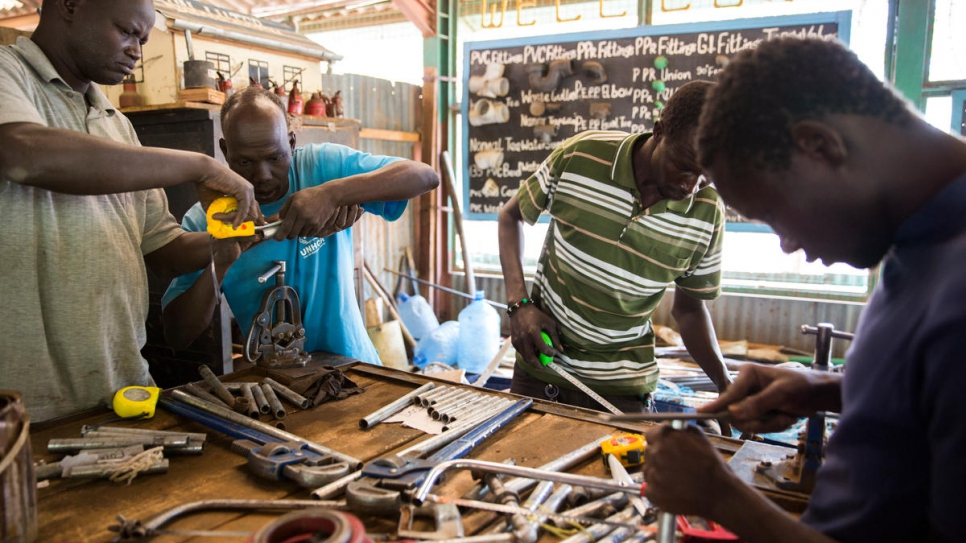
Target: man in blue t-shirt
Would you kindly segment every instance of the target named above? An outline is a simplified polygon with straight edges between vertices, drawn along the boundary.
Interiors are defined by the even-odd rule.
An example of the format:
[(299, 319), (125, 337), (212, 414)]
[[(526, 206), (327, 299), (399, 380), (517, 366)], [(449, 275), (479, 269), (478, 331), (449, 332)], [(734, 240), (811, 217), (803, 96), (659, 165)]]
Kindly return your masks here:
[(703, 110), (699, 132), (699, 154), (724, 200), (747, 217), (767, 222), (781, 238), (784, 251), (804, 250), (809, 258), (870, 268), (881, 264), (880, 280), (861, 317), (847, 357), (845, 375), (794, 370), (747, 364), (729, 389), (701, 411), (729, 410), (734, 426), (744, 431), (767, 432), (787, 428), (795, 419), (822, 411), (841, 412), (838, 428), (831, 437), (808, 506), (799, 523), (733, 474), (699, 431), (656, 427), (648, 432), (645, 471), (648, 498), (659, 507), (677, 514), (699, 514), (724, 525), (746, 542), (805, 542), (962, 541), (959, 515), (966, 509), (966, 426), (962, 422), (966, 399), (960, 388), (966, 381), (966, 188), (966, 142), (929, 125), (839, 42), (780, 38), (737, 54), (723, 71)]
[[(263, 294), (275, 284), (259, 284), (256, 280), (278, 261), (286, 261), (285, 282), (298, 292), (306, 334), (305, 352), (324, 351), (379, 365), (380, 360), (366, 332), (354, 292), (351, 226), (365, 211), (392, 221), (401, 216), (409, 199), (434, 189), (439, 183), (435, 171), (425, 164), (393, 157), (375, 156), (335, 144), (316, 144), (295, 148), (295, 133), (289, 130), (284, 106), (275, 94), (259, 88), (248, 88), (230, 97), (221, 109), (221, 121), (224, 138), (219, 142), (230, 168), (250, 182), (267, 221), (282, 220), (275, 237), (259, 242), (252, 238), (212, 239), (213, 271), (243, 332), (247, 333), (262, 302)], [(162, 300), (165, 335), (174, 346), (188, 345), (209, 326), (217, 302), (211, 266), (203, 271), (178, 277), (169, 287)], [(181, 226), (188, 231), (205, 231), (207, 224), (204, 210), (197, 204), (186, 213)]]

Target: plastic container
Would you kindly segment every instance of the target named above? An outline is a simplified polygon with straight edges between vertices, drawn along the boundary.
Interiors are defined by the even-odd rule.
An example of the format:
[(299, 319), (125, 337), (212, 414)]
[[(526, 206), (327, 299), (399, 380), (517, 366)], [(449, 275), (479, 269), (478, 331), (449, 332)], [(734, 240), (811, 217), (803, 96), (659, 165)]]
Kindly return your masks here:
[(451, 366), (455, 364), (457, 359), (460, 333), (460, 324), (456, 321), (447, 321), (437, 327), (417, 343), (414, 352), (413, 363), (420, 369), (433, 362), (440, 362)]
[(411, 296), (404, 293), (399, 293), (398, 297), (398, 311), (402, 321), (414, 339), (419, 340), (427, 336), (440, 325), (439, 321), (425, 298), (418, 294)]
[(497, 311), (484, 300), (485, 291), (477, 290), (473, 301), (459, 313), (458, 318), (460, 329), (459, 346), (457, 367), (465, 369), (467, 373), (482, 373), (497, 354), (500, 344), (500, 330), (501, 320)]

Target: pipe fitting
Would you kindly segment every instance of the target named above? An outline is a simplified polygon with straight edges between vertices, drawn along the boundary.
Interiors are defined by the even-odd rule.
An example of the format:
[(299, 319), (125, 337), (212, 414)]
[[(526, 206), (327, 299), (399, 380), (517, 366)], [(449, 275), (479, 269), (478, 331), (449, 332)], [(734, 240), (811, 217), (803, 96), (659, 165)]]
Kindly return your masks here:
[(573, 64), (571, 60), (567, 59), (556, 59), (550, 63), (548, 68), (541, 64), (535, 64), (529, 65), (526, 69), (530, 86), (534, 90), (545, 92), (551, 92), (556, 90), (562, 80), (566, 77), (573, 75)]
[(474, 156), (474, 164), (479, 168), (484, 170), (496, 168), (500, 167), (503, 163), (504, 159), (504, 152), (497, 150), (485, 150), (477, 152)]
[(503, 123), (509, 121), (509, 110), (506, 104), (498, 101), (492, 101), (488, 99), (481, 99), (474, 103), (469, 113), (469, 121), (472, 126), (479, 126), (488, 124)]
[(541, 124), (533, 127), (534, 136), (543, 143), (549, 143), (557, 134), (557, 125)]
[(607, 80), (607, 75), (606, 70), (600, 62), (596, 61), (584, 61), (581, 66), (585, 76), (590, 77), (590, 83), (595, 85), (604, 84)]

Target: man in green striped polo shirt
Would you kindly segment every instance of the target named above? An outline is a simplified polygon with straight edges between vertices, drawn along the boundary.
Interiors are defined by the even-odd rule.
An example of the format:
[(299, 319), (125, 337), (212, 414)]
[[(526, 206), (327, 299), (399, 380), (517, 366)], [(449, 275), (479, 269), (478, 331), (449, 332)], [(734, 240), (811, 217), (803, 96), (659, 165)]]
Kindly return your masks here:
[[(517, 194), (502, 209), (498, 220), (501, 261), (509, 299), (512, 342), (518, 353), (511, 392), (597, 409), (601, 406), (538, 362), (538, 353), (557, 356), (558, 364), (624, 412), (650, 410), (650, 396), (658, 382), (651, 317), (671, 284), (676, 288), (672, 312), (689, 353), (722, 392), (730, 384), (705, 302), (719, 296), (724, 209), (715, 188), (701, 184), (702, 173), (693, 144), (701, 108), (711, 82), (691, 82), (674, 92), (652, 133), (637, 134), (591, 131), (578, 134), (555, 149), (533, 176), (523, 181)], [(522, 221), (533, 225), (544, 211), (552, 217), (531, 292), (527, 293), (522, 266)], [(542, 341), (541, 331), (553, 339), (553, 349)]]

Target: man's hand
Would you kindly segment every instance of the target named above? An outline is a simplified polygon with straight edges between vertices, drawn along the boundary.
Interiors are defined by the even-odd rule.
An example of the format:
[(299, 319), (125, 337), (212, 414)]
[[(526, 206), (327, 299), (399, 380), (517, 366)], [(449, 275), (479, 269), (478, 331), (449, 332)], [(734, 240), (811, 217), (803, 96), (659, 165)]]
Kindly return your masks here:
[(688, 426), (684, 431), (675, 430), (667, 425), (657, 425), (646, 433), (645, 462), (642, 469), (647, 486), (645, 496), (661, 510), (676, 514), (693, 514), (713, 519), (713, 507), (725, 499), (733, 485), (741, 483), (730, 470), (702, 432), (694, 426)]
[[(524, 360), (535, 367), (541, 367), (538, 357), (538, 352), (552, 357), (563, 347), (557, 334), (556, 322), (531, 303), (520, 307), (514, 312), (510, 319), (511, 336), (512, 344), (517, 352), (521, 354)], [(541, 332), (546, 332), (553, 342), (553, 347), (547, 345), (541, 336)]]
[(232, 265), (240, 256), (244, 252), (261, 242), (255, 236), (250, 237), (236, 237), (221, 239), (211, 238), (211, 244), (212, 258), (217, 270), (226, 269)]
[(230, 222), (236, 229), (243, 221), (250, 220), (262, 221), (262, 217), (259, 205), (254, 196), (252, 185), (242, 177), (212, 159), (210, 168), (208, 173), (196, 182), (196, 189), (203, 209), (207, 210), (211, 203), (217, 198), (228, 195), (234, 197), (238, 203), (238, 211), (224, 216), (225, 222)]
[(339, 206), (333, 197), (329, 195), (325, 184), (305, 189), (294, 194), (285, 202), (278, 215), (282, 222), (275, 236), (275, 240), (292, 239), (299, 237), (325, 237), (348, 228), (360, 219), (364, 211), (360, 205)]
[(835, 409), (834, 400), (822, 403), (817, 389), (828, 389), (833, 395), (838, 389), (838, 380), (825, 373), (794, 370), (750, 363), (742, 366), (734, 383), (715, 400), (697, 409), (702, 412), (712, 412), (728, 409), (731, 414), (733, 426), (745, 432), (764, 433), (780, 431), (788, 428), (800, 418), (808, 416), (823, 408)]

